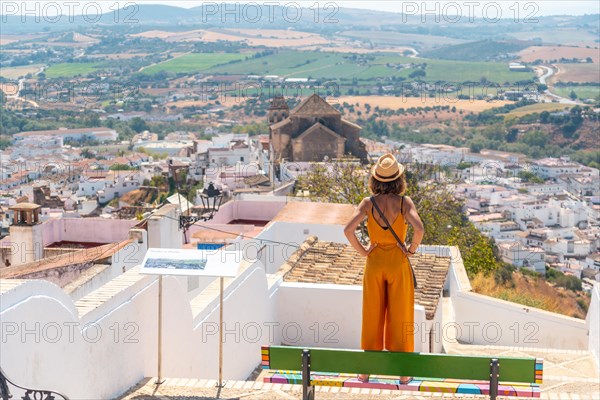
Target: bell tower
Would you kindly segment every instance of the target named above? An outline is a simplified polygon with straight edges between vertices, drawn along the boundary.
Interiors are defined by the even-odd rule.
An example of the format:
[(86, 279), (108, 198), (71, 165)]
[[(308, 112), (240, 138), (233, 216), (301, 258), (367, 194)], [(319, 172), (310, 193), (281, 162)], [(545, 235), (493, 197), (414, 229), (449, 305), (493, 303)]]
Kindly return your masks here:
[(268, 114), (268, 121), (269, 125), (271, 125), (281, 121), (288, 117), (290, 112), (288, 104), (283, 96), (274, 97), (269, 109)]

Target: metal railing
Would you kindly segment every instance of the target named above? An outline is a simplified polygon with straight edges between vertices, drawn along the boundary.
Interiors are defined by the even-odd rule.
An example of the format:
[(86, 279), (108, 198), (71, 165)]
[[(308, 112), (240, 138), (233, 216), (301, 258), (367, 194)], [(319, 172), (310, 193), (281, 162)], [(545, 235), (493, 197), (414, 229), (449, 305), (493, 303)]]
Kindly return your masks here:
[(62, 394), (48, 390), (32, 389), (26, 388), (18, 385), (9, 380), (4, 373), (0, 367), (0, 400), (9, 400), (14, 399), (10, 389), (13, 388), (12, 393), (23, 392), (21, 399), (24, 400), (69, 400), (68, 397)]

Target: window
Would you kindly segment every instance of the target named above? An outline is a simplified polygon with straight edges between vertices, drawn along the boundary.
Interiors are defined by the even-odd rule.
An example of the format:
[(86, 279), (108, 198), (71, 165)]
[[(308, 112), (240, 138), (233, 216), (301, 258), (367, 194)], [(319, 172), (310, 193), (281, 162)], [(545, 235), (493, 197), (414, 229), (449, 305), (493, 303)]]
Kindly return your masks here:
[(240, 157), (240, 161), (243, 162), (244, 161), (244, 157)]

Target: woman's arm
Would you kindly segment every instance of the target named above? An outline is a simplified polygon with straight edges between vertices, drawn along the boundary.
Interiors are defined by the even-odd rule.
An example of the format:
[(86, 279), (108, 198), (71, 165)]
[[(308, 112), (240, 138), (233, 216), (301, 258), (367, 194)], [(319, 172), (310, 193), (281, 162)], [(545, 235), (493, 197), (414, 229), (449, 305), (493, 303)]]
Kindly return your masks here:
[(363, 199), (357, 208), (349, 221), (346, 225), (344, 229), (344, 233), (350, 243), (354, 249), (362, 255), (366, 256), (377, 246), (372, 244), (369, 249), (365, 249), (363, 245), (359, 242), (355, 234), (355, 232), (358, 226), (364, 219), (366, 215), (368, 204), (367, 199)]
[(424, 228), (421, 220), (419, 216), (416, 208), (413, 202), (407, 195), (405, 198), (406, 211), (405, 214), (405, 218), (412, 227), (414, 232), (411, 244), (407, 250), (411, 253), (415, 253), (422, 241), (424, 234)]

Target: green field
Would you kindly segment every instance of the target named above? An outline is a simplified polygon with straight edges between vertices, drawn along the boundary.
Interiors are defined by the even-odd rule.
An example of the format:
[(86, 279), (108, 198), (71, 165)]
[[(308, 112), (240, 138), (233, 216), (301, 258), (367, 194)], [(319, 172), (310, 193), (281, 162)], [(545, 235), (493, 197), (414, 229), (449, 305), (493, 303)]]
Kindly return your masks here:
[(361, 82), (368, 82), (373, 83), (373, 79), (394, 77), (401, 77), (411, 80), (408, 75), (416, 69), (398, 67), (398, 64), (427, 64), (424, 80), (429, 82), (442, 81), (459, 82), (474, 81), (479, 82), (483, 76), (490, 81), (502, 84), (506, 82), (512, 83), (533, 78), (533, 72), (510, 72), (506, 63), (466, 62), (426, 59), (387, 55), (375, 55), (370, 59), (349, 54), (339, 53), (313, 52), (282, 51), (272, 55), (229, 65), (222, 65), (211, 68), (207, 72), (219, 74), (273, 75), (277, 75), (284, 78), (300, 78), (327, 79), (348, 82), (356, 79)]
[(252, 56), (252, 53), (237, 54), (231, 53), (189, 53), (145, 68), (140, 71), (145, 74), (154, 74), (163, 71), (177, 73), (195, 73), (207, 70), (216, 66), (237, 60), (243, 60), (247, 57)]
[(568, 108), (570, 108), (573, 106), (557, 103), (537, 103), (517, 108), (512, 110), (506, 114), (497, 114), (499, 115), (503, 115), (507, 118), (514, 117), (521, 117), (525, 115), (536, 113), (540, 113), (544, 111), (553, 112), (561, 111)]
[(400, 46), (415, 47), (422, 49), (433, 48), (445, 45), (453, 45), (466, 42), (466, 40), (457, 39), (444, 36), (404, 33), (389, 31), (345, 31), (340, 33), (340, 36), (352, 38), (379, 44), (396, 45)]
[(590, 32), (584, 29), (555, 29), (551, 30), (528, 31), (514, 32), (507, 32), (508, 35), (520, 40), (531, 40), (540, 39), (545, 43), (569, 45), (580, 45), (584, 43), (587, 44), (592, 45), (596, 44), (597, 36)]
[(104, 63), (98, 62), (96, 63), (66, 63), (56, 64), (51, 66), (45, 70), (45, 74), (47, 78), (57, 78), (62, 77), (67, 78), (92, 73), (103, 66)]
[(552, 92), (560, 96), (569, 98), (572, 90), (577, 94), (577, 98), (582, 100), (589, 99), (597, 99), (600, 95), (600, 86), (556, 86), (551, 89)]

